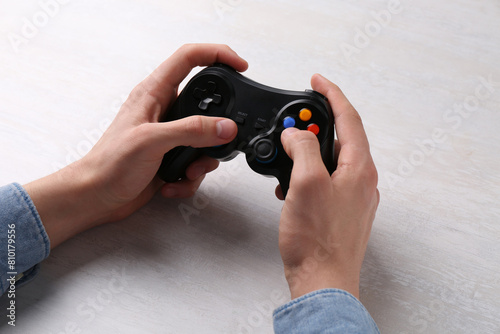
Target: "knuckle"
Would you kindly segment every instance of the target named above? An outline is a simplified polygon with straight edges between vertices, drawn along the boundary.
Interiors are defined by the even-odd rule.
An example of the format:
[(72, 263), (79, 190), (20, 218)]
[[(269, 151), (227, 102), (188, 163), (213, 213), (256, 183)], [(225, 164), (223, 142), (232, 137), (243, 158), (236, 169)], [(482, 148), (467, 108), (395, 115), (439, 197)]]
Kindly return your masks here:
[(133, 88), (126, 101), (130, 101), (136, 108), (140, 106), (145, 107), (152, 106), (160, 103), (158, 97), (159, 93), (155, 88), (150, 85), (149, 86), (143, 81)]
[(341, 91), (340, 87), (336, 84), (332, 82), (329, 82), (330, 88), (336, 91), (342, 92)]
[(378, 173), (374, 164), (372, 163), (368, 163), (358, 170), (355, 182), (363, 186), (364, 190), (365, 188), (367, 192), (373, 192), (376, 190), (378, 182)]
[(314, 173), (313, 171), (309, 171), (298, 176), (292, 179), (291, 184), (294, 189), (298, 190), (302, 193), (307, 194), (324, 194), (326, 189), (330, 188), (330, 180), (328, 177), (324, 177), (323, 173)]
[(378, 178), (378, 173), (374, 164), (373, 163), (369, 163), (368, 165), (363, 168), (361, 177), (365, 180), (374, 182), (375, 183), (377, 182)]
[(301, 175), (298, 180), (300, 185), (304, 188), (310, 187), (315, 188), (316, 188), (316, 186), (325, 182), (325, 177), (324, 179), (323, 174), (311, 168)]
[(138, 147), (139, 148), (143, 148), (145, 146), (149, 145), (152, 134), (151, 127), (149, 123), (143, 123), (133, 128), (133, 129), (130, 134), (132, 140), (128, 141), (136, 144), (134, 145)]
[(326, 89), (326, 95), (338, 96), (342, 94), (343, 94), (342, 91), (338, 85), (330, 81), (328, 82), (328, 86)]
[(324, 166), (320, 166), (315, 164), (316, 165), (310, 165), (307, 169), (303, 169), (298, 173), (293, 176), (294, 187), (298, 188), (307, 193), (310, 191), (315, 192), (319, 191), (324, 186), (330, 186), (330, 179), (329, 175), (325, 171)]
[(357, 111), (353, 108), (352, 108), (354, 112), (351, 115), (352, 118), (361, 125), (363, 125), (363, 122), (361, 117)]
[(378, 173), (376, 168), (371, 158), (364, 163), (349, 163), (345, 162), (337, 167), (337, 170), (342, 170), (343, 178), (345, 183), (351, 184), (354, 188), (361, 189), (368, 192), (373, 192), (377, 188), (378, 180)]
[(191, 116), (193, 117), (188, 117), (186, 120), (185, 128), (187, 132), (194, 136), (202, 136), (205, 132), (205, 123), (201, 117), (199, 116)]
[(293, 142), (297, 145), (304, 146), (319, 145), (319, 143), (315, 135), (310, 131), (298, 131), (294, 133), (293, 133), (290, 139)]
[(187, 43), (180, 47), (178, 51), (182, 56), (182, 57), (186, 63), (191, 68), (192, 68), (198, 65), (196, 62), (196, 58), (193, 56), (196, 54), (196, 50), (199, 46), (199, 45), (192, 43)]
[(186, 188), (185, 191), (184, 197), (187, 198), (193, 197), (195, 194), (197, 190), (197, 188), (196, 187), (192, 185), (192, 186)]
[(148, 91), (144, 85), (143, 82), (142, 82), (135, 86), (129, 95), (128, 99), (129, 99), (133, 102), (140, 100), (146, 95), (148, 94)]
[(198, 182), (190, 181), (186, 186), (184, 190), (184, 197), (187, 198), (194, 197), (197, 192), (199, 187), (199, 183)]
[(365, 173), (366, 173), (365, 177), (368, 182), (375, 188), (377, 187), (378, 181), (378, 173), (376, 168), (374, 164), (373, 163), (366, 169)]
[(194, 44), (192, 43), (185, 43), (187, 44), (184, 44), (177, 50), (182, 53), (187, 53), (193, 48)]
[(179, 47), (175, 53), (177, 55), (184, 61), (190, 62), (191, 55), (193, 51), (194, 45), (195, 44), (187, 43)]

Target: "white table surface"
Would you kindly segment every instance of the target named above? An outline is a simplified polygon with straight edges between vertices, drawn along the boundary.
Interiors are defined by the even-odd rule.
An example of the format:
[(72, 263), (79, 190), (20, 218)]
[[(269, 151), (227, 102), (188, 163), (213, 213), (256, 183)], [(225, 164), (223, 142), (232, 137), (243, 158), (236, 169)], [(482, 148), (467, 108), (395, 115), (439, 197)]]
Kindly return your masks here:
[[(384, 333), (500, 333), (500, 167), (500, 2), (496, 0), (401, 0), (399, 8), (393, 1), (365, 0), (258, 1), (240, 0), (190, 1), (71, 1), (43, 9), (38, 1), (3, 1), (0, 12), (0, 183), (27, 182), (53, 172), (84, 154), (105, 128), (130, 90), (164, 59), (186, 42), (215, 42), (228, 44), (251, 63), (246, 75), (266, 85), (295, 90), (308, 89), (310, 76), (317, 71), (339, 84), (363, 117), (380, 180), (381, 201), (362, 272), (361, 299)], [(17, 327), (5, 325), (5, 295), (2, 299), (0, 333), (272, 333), (271, 310), (289, 299), (277, 244), (281, 203), (274, 196), (276, 181), (251, 172), (242, 155), (207, 177), (196, 200), (166, 200), (159, 197), (125, 221), (104, 226), (82, 234), (54, 250), (44, 263), (37, 279), (17, 292)], [(181, 214), (182, 206), (200, 209), (186, 221)]]

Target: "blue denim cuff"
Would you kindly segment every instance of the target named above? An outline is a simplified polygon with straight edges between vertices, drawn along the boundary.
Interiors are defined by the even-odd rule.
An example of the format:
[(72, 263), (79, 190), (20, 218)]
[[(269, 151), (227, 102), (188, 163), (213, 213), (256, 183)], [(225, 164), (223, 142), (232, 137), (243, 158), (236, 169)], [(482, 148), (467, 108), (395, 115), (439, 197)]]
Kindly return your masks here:
[(278, 308), (273, 312), (274, 326), (275, 333), (301, 334), (310, 333), (380, 333), (374, 321), (366, 309), (359, 300), (349, 293), (343, 290), (335, 289), (324, 289), (309, 293), (294, 300)]
[(17, 286), (25, 283), (34, 278), (39, 269), (39, 263), (49, 256), (50, 250), (50, 241), (34, 204), (29, 196), (23, 187), (16, 183), (0, 187), (0, 293), (3, 294), (8, 288), (11, 282), (11, 278), (15, 276)]

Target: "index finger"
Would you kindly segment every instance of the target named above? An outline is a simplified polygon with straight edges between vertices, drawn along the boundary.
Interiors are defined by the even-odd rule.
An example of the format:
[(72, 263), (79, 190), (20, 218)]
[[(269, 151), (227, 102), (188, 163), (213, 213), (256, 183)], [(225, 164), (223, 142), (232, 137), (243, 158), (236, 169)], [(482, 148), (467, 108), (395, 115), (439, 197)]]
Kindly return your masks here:
[(248, 63), (240, 57), (230, 48), (226, 45), (212, 44), (186, 44), (180, 48), (166, 60), (142, 82), (143, 87), (161, 104), (162, 110), (165, 110), (172, 99), (176, 98), (177, 87), (195, 66), (207, 66), (218, 62), (226, 64), (238, 71), (245, 71), (248, 67)]
[(339, 87), (317, 73), (311, 79), (312, 88), (327, 97), (332, 107), (338, 139), (340, 145), (339, 166), (347, 161), (348, 163), (366, 162), (366, 159), (372, 160), (370, 153), (368, 140), (362, 124), (361, 118), (358, 113), (345, 96)]

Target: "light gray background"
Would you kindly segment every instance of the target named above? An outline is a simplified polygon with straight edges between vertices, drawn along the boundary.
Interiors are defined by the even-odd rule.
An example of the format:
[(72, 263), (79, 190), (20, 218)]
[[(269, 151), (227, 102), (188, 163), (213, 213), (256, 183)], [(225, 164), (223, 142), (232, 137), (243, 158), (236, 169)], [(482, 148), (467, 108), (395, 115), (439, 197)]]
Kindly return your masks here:
[[(421, 1), (401, 0), (399, 7), (392, 1), (261, 1), (239, 0), (195, 1), (73, 1), (48, 8), (37, 1), (2, 1), (0, 18), (0, 185), (15, 181), (24, 183), (52, 172), (83, 155), (102, 133), (131, 89), (182, 44), (189, 42), (215, 42), (228, 44), (251, 63), (246, 75), (266, 85), (295, 90), (307, 89), (311, 75), (318, 71), (340, 85), (362, 116), (379, 173), (381, 201), (362, 272), (361, 299), (384, 333), (500, 333), (500, 237), (499, 208), (500, 4), (499, 0)], [(252, 173), (242, 155), (209, 176), (195, 199), (169, 201), (158, 197), (127, 220), (98, 228), (81, 235), (53, 251), (35, 282), (17, 291), (17, 325), (15, 330), (5, 325), (5, 310), (1, 312), (0, 332), (21, 333), (272, 333), (271, 310), (289, 299), (277, 245), (279, 216), (282, 203), (273, 196), (277, 181)], [(180, 210), (186, 208), (197, 212), (184, 220)]]

